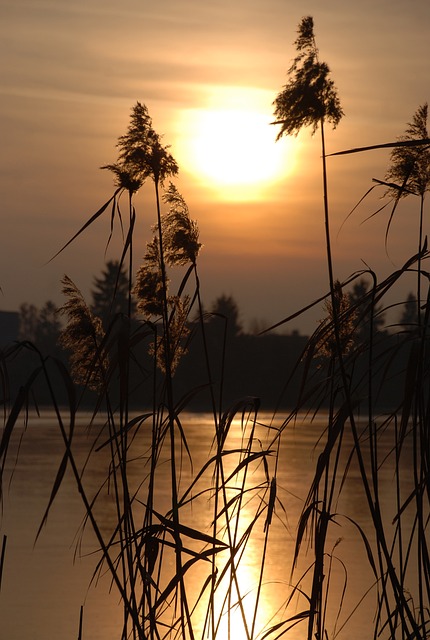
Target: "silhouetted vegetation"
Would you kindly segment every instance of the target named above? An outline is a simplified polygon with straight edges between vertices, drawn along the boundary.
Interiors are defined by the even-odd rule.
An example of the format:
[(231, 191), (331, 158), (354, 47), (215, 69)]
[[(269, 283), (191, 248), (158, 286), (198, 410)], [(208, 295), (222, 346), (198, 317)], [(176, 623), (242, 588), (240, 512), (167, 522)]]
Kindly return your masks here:
[[(58, 338), (69, 354), (69, 370), (58, 353), (42, 353), (43, 340), (58, 333), (58, 319), (50, 303), (41, 312), (25, 305), (22, 310), (23, 341), (3, 351), (1, 372), (5, 421), (0, 446), (1, 473), (18, 417), (33, 406), (36, 394), (50, 401), (64, 442), (64, 452), (41, 525), (46, 521), (68, 467), (85, 509), (84, 527), (91, 527), (99, 548), (93, 576), (107, 570), (123, 606), (122, 639), (228, 637), (239, 632), (230, 625), (233, 611), (237, 609), (246, 638), (278, 639), (300, 624), (307, 640), (329, 638), (328, 612), (333, 609), (337, 624), (351, 576), (336, 552), (344, 521), (355, 527), (372, 575), (374, 638), (429, 638), (430, 561), (429, 546), (429, 303), (421, 304), (423, 280), (429, 281), (422, 265), (430, 257), (422, 237), (422, 205), (417, 253), (382, 281), (368, 268), (341, 282), (335, 278), (331, 252), (324, 124), (338, 125), (343, 113), (327, 64), (319, 62), (312, 17), (301, 20), (288, 82), (275, 101), (275, 115), (281, 128), (278, 138), (298, 132), (304, 125), (321, 131), (323, 196), (329, 294), (308, 304), (322, 309), (323, 318), (311, 336), (244, 333), (235, 299), (222, 294), (206, 313), (198, 270), (199, 230), (182, 195), (166, 180), (175, 176), (179, 167), (154, 129), (146, 105), (135, 104), (127, 133), (118, 139), (118, 161), (103, 167), (114, 174), (115, 193), (64, 246), (63, 250), (108, 210), (128, 221), (120, 262), (109, 264), (94, 286), (92, 303), (87, 303), (76, 284), (66, 275), (63, 280), (65, 302), (60, 311), (65, 320)], [(278, 517), (289, 532), (288, 509), (281, 497), (291, 490), (277, 484), (283, 441), (289, 431), (299, 425), (302, 414), (323, 415), (314, 472), (294, 533), (295, 547), (289, 574), (278, 589), (283, 591), (283, 605), (259, 632), (256, 622), (266, 578), (273, 520)], [(425, 197), (430, 160), (425, 107), (419, 109), (405, 139), (385, 145), (393, 148), (390, 184), (384, 182), (397, 206), (406, 191)], [(155, 221), (140, 266), (134, 271), (135, 192), (148, 182), (154, 191)], [(194, 468), (184, 415), (189, 409), (205, 409), (213, 417), (212, 444), (202, 468)], [(414, 270), (418, 276), (417, 294), (400, 306), (400, 327), (385, 328), (386, 299), (400, 279)], [(77, 413), (83, 406), (92, 406), (88, 426), (100, 423), (90, 439), (84, 465), (74, 451)], [(11, 392), (9, 367), (24, 353), (30, 353), (35, 366), (20, 372), (20, 386)], [(106, 474), (95, 495), (87, 491), (87, 475), (102, 451)], [(99, 517), (99, 504), (108, 490), (114, 505), (114, 524), (107, 532)], [(361, 498), (360, 509), (351, 513), (349, 500), (341, 501), (353, 467), (355, 471), (354, 487)], [(255, 584), (241, 584), (240, 569), (250, 552), (255, 566)], [(333, 564), (338, 560), (345, 574), (340, 598), (333, 595)], [(393, 481), (393, 492), (382, 500), (382, 472), (387, 470)], [(192, 517), (196, 509), (207, 514), (205, 528), (197, 528)], [(190, 593), (188, 578), (196, 569), (200, 581), (196, 592)], [(158, 487), (168, 485), (169, 504), (160, 504)], [(130, 467), (141, 464), (138, 484), (131, 482)], [(261, 407), (273, 410), (273, 420), (261, 421)], [(361, 524), (363, 510), (371, 523), (370, 531)], [(252, 607), (245, 612), (244, 600), (253, 593)], [(178, 286), (173, 288), (172, 270), (181, 277)], [(239, 424), (240, 439), (232, 437), (234, 423)], [(401, 484), (406, 467), (409, 481), (407, 490)], [(221, 623), (227, 619), (226, 636)]]
[[(127, 274), (125, 270), (118, 261), (109, 260), (100, 277), (95, 277), (91, 294), (92, 299), (91, 306), (91, 310), (96, 317), (100, 318), (106, 331), (111, 321), (116, 315), (121, 314), (128, 315), (129, 311), (129, 282)], [(133, 318), (135, 311), (135, 305), (132, 299), (131, 315)]]

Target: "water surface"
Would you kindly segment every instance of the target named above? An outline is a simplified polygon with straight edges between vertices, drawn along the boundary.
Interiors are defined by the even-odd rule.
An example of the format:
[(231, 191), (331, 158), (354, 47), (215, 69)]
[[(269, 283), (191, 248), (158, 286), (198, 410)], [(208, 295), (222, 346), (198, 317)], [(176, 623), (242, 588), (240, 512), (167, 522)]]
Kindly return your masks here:
[[(77, 640), (80, 608), (84, 604), (83, 640), (120, 640), (122, 613), (118, 595), (107, 576), (91, 581), (98, 557), (96, 540), (89, 528), (81, 536), (81, 526), (85, 513), (71, 473), (67, 473), (48, 519), (35, 543), (35, 538), (48, 502), (62, 453), (62, 440), (54, 415), (31, 418), (28, 427), (21, 426), (14, 435), (4, 476), (3, 507), (0, 536), (7, 535), (6, 557), (0, 600), (1, 639), (9, 640)], [(274, 622), (286, 616), (283, 606), (291, 590), (291, 570), (298, 522), (313, 476), (324, 437), (318, 446), (318, 439), (323, 434), (327, 418), (323, 415), (312, 422), (304, 416), (284, 429), (276, 473), (279, 499), (270, 529), (269, 544), (264, 571), (264, 581), (255, 636), (270, 620)], [(371, 637), (372, 621), (375, 609), (374, 590), (366, 595), (373, 581), (360, 535), (351, 520), (359, 523), (372, 542), (372, 529), (356, 463), (353, 458), (340, 498), (336, 500), (336, 519), (331, 528), (327, 551), (332, 553), (332, 596), (327, 614), (332, 635), (339, 631), (338, 638)], [(194, 474), (211, 456), (214, 432), (212, 417), (206, 414), (190, 414), (181, 416), (192, 457), (192, 466), (184, 449), (178, 458), (181, 462), (180, 493), (186, 488)], [(264, 517), (256, 526), (242, 561), (239, 575), (246, 604), (254, 601), (264, 539)], [(94, 457), (83, 475), (89, 495), (94, 494), (106, 478), (109, 461), (104, 450)], [(78, 459), (83, 466), (97, 423), (88, 434), (89, 416), (82, 414), (79, 418), (75, 442)], [(184, 519), (193, 527), (208, 531), (211, 518), (208, 502), (201, 500), (198, 507), (184, 509)], [(149, 444), (149, 427), (135, 444), (138, 455), (128, 470), (136, 484), (146, 475), (144, 454)], [(387, 518), (392, 518), (394, 512), (392, 468), (381, 474), (380, 490)], [(160, 473), (157, 488), (157, 509), (164, 514), (170, 507), (169, 479)], [(98, 518), (107, 533), (114, 525), (114, 503), (105, 494)], [(312, 550), (306, 541), (302, 546), (303, 557), (293, 576), (295, 583), (312, 563)], [(256, 486), (263, 485), (267, 480), (265, 466), (256, 464), (250, 470), (248, 481)], [(242, 435), (240, 421), (235, 421), (226, 446), (232, 449), (240, 448)], [(257, 492), (254, 498), (243, 502), (242, 517), (245, 524), (258, 507)], [(257, 435), (263, 449), (269, 445), (274, 432), (260, 426)], [(306, 627), (302, 622), (285, 637), (300, 640), (306, 637)], [(293, 615), (306, 607), (306, 601), (297, 597), (291, 603), (287, 615)], [(191, 592), (205, 576), (204, 571), (189, 576)], [(269, 477), (275, 473), (275, 455), (269, 459)], [(410, 489), (411, 475), (404, 474), (404, 492)], [(245, 638), (244, 631), (237, 628), (233, 640)], [(259, 416), (261, 423), (271, 424), (271, 415)], [(360, 606), (349, 621), (341, 628), (360, 601)], [(209, 472), (202, 480), (210, 484), (212, 476)], [(342, 597), (343, 605), (338, 618), (338, 607)], [(308, 582), (305, 577), (302, 582), (305, 589)]]

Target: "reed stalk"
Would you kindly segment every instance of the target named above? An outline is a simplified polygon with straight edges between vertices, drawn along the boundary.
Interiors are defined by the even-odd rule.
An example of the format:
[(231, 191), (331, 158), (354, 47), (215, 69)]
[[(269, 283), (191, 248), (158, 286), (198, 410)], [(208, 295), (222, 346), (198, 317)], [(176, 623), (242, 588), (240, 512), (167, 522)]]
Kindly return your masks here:
[[(340, 538), (332, 542), (331, 534), (346, 521), (357, 533), (373, 576), (367, 595), (374, 592), (374, 637), (424, 640), (429, 637), (430, 559), (428, 542), (429, 504), (429, 364), (430, 288), (421, 318), (423, 263), (430, 257), (423, 239), (425, 188), (421, 192), (418, 252), (380, 283), (373, 271), (358, 272), (342, 283), (336, 280), (332, 256), (325, 125), (337, 126), (343, 114), (327, 65), (319, 60), (311, 16), (302, 19), (296, 41), (297, 55), (290, 69), (290, 80), (275, 100), (275, 116), (281, 135), (296, 134), (303, 126), (320, 127), (321, 140), (324, 228), (329, 291), (305, 309), (325, 302), (326, 317), (311, 337), (295, 369), (303, 370), (299, 398), (277, 428), (259, 422), (260, 400), (256, 396), (242, 398), (225, 407), (225, 389), (229, 360), (229, 331), (226, 317), (214, 357), (203, 303), (196, 257), (200, 249), (197, 226), (191, 220), (185, 202), (172, 184), (165, 189), (166, 178), (176, 175), (178, 166), (154, 129), (145, 105), (136, 103), (127, 134), (119, 138), (119, 159), (107, 167), (115, 176), (115, 192), (62, 248), (66, 248), (111, 207), (111, 216), (120, 215), (121, 195), (127, 194), (129, 228), (123, 244), (120, 266), (128, 260), (128, 317), (115, 317), (106, 330), (91, 312), (77, 287), (66, 276), (63, 287), (68, 299), (62, 311), (69, 317), (62, 342), (75, 350), (70, 373), (59, 360), (47, 358), (28, 342), (18, 347), (36, 355), (37, 367), (29, 373), (6, 416), (0, 444), (1, 478), (14, 429), (30, 402), (36, 381), (44, 381), (59, 426), (64, 452), (36, 538), (40, 535), (69, 466), (86, 513), (84, 527), (90, 525), (100, 550), (93, 577), (106, 567), (123, 605), (121, 638), (137, 640), (236, 638), (238, 624), (245, 640), (271, 640), (285, 636), (300, 624), (307, 640), (337, 637), (362, 604), (361, 600), (341, 622), (350, 577), (348, 564), (340, 558)], [(304, 410), (313, 417), (324, 410), (325, 420), (311, 485), (305, 489), (297, 529), (289, 583), (285, 585), (284, 607), (259, 630), (258, 626), (271, 550), (272, 521), (283, 508), (278, 480), (285, 434), (296, 425)], [(201, 468), (195, 469), (182, 415), (198, 388), (178, 397), (175, 377), (193, 334), (200, 333), (202, 355), (213, 423), (213, 446)], [(404, 276), (417, 269), (418, 331), (395, 336), (377, 332), (377, 318), (387, 298)], [(149, 179), (153, 184), (156, 222), (136, 279), (134, 275), (135, 194)], [(82, 466), (75, 450), (76, 416), (87, 391), (96, 393), (92, 424), (103, 411), (103, 430), (95, 435)], [(358, 470), (359, 483), (371, 522), (370, 531), (339, 507), (353, 467)], [(132, 407), (133, 367), (140, 363), (138, 347), (147, 349), (152, 357), (150, 374), (142, 381), (150, 390), (150, 407), (135, 414)], [(399, 369), (403, 395), (387, 415), (379, 416), (378, 395), (392, 371)], [(106, 477), (94, 496), (88, 493), (85, 477), (98, 453), (107, 453)], [(261, 541), (255, 585), (242, 584), (240, 574), (255, 535)], [(428, 139), (378, 145), (414, 153), (415, 163), (427, 156)], [(98, 518), (99, 502), (108, 490), (113, 497), (114, 526), (106, 532)], [(384, 469), (393, 474), (394, 518), (381, 497)], [(372, 284), (355, 302), (345, 288), (365, 272)], [(171, 294), (170, 269), (187, 268), (175, 294)], [(402, 488), (410, 446), (412, 488), (407, 496)], [(207, 509), (205, 530), (193, 526), (192, 511)], [(169, 506), (160, 505), (159, 489), (167, 473), (169, 485)], [(59, 378), (68, 406), (61, 408), (52, 382)], [(198, 589), (191, 589), (189, 577), (197, 569), (202, 577)], [(343, 577), (336, 604), (334, 583), (337, 566)], [(4, 573), (6, 540), (4, 535), (0, 566), (0, 585)], [(406, 182), (394, 186), (396, 198), (408, 188), (409, 172)], [(138, 485), (133, 484), (131, 470), (135, 464), (140, 464)], [(84, 640), (82, 607), (79, 619), (79, 640)], [(291, 613), (295, 597), (306, 605)], [(312, 558), (306, 556), (305, 542), (311, 542)], [(233, 439), (236, 428), (242, 431), (240, 443)], [(132, 317), (135, 297), (140, 318)], [(189, 319), (196, 304), (198, 323)], [(427, 160), (420, 167), (427, 176)], [(364, 148), (339, 153), (359, 153)]]

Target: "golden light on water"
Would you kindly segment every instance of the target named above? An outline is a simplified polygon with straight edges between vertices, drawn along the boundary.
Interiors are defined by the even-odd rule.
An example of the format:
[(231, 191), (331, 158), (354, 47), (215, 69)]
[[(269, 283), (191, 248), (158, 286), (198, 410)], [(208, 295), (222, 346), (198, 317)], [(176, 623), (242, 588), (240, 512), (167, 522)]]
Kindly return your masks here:
[(213, 192), (216, 198), (222, 200), (246, 201), (264, 198), (275, 184), (280, 182), (295, 169), (294, 148), (298, 141), (284, 139), (276, 143), (277, 128), (269, 124), (272, 120), (271, 94), (266, 91), (240, 87), (236, 88), (228, 87), (215, 90), (210, 94), (204, 107), (182, 111), (179, 118), (177, 134), (178, 138), (177, 146), (180, 165), (197, 180)]
[(264, 541), (265, 536), (264, 525), (266, 516), (267, 480), (263, 464), (241, 465), (247, 457), (248, 438), (253, 427), (252, 420), (246, 421), (235, 419), (231, 424), (228, 439), (230, 453), (223, 461), (224, 474), (228, 481), (222, 494), (226, 507), (221, 510), (216, 537), (228, 544), (228, 549), (219, 553), (216, 558), (217, 574), (217, 584), (213, 597), (213, 616), (206, 617), (208, 612), (207, 608), (203, 607), (199, 628), (204, 630), (204, 637), (212, 637), (217, 639), (248, 640), (252, 637), (258, 637), (270, 622), (279, 605), (277, 596), (273, 591), (273, 585), (263, 569), (262, 576)]
[[(214, 612), (213, 619), (209, 609), (209, 601), (206, 601), (196, 613), (195, 621), (196, 627), (203, 636), (217, 639), (248, 640), (262, 631), (275, 612), (274, 604), (277, 600), (273, 591), (273, 585), (269, 585), (267, 579), (263, 580), (262, 591), (258, 593), (259, 572), (260, 566), (259, 562), (264, 544), (261, 539), (257, 542), (252, 536), (247, 541), (246, 548), (238, 551), (233, 560), (228, 556), (228, 552), (221, 553), (217, 560), (217, 565), (220, 575), (226, 563), (233, 562), (223, 579), (217, 586), (213, 599)], [(268, 602), (268, 595), (273, 593), (273, 602)]]

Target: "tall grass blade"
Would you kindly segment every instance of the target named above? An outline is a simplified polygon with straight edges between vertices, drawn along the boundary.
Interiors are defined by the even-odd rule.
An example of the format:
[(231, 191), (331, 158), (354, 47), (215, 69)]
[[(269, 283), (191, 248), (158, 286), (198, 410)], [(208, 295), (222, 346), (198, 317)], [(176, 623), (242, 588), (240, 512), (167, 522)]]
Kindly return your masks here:
[(413, 140), (399, 141), (393, 142), (354, 148), (329, 154), (327, 154), (327, 157), (359, 153), (367, 151), (390, 148), (399, 147), (412, 147), (417, 146), (430, 145), (430, 139), (425, 139), (417, 140)]
[(96, 220), (100, 217), (111, 203), (113, 201), (115, 201), (116, 197), (121, 190), (119, 187), (114, 193), (112, 197), (88, 220), (74, 235), (70, 240), (65, 243), (62, 247), (48, 262), (48, 263), (53, 261), (59, 255), (91, 225)]
[(83, 634), (82, 636), (83, 630), (83, 605), (81, 605), (80, 610), (79, 625), (78, 636), (78, 640), (83, 640)]
[(0, 558), (0, 591), (1, 593), (2, 583), (3, 574), (5, 563), (6, 546), (7, 542), (7, 535), (5, 534), (3, 535), (2, 548)]

